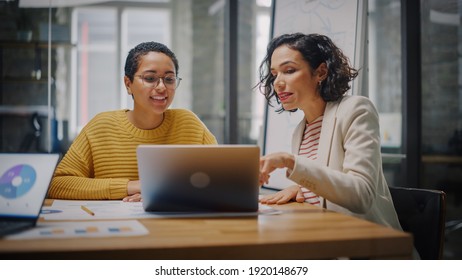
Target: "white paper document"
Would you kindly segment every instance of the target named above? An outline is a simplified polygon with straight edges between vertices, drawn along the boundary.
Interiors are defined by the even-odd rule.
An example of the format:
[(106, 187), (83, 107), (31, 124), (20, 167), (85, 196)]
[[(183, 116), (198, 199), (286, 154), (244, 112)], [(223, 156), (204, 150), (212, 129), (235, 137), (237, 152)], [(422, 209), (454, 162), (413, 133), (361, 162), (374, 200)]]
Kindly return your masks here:
[(125, 220), (123, 221), (101, 221), (79, 222), (66, 222), (40, 223), (35, 227), (19, 233), (7, 236), (6, 239), (15, 240), (31, 239), (82, 238), (109, 237), (139, 236), (148, 234), (148, 230), (137, 220)]
[(46, 206), (42, 207), (40, 217), (46, 220), (99, 220), (122, 219), (162, 218), (200, 217), (222, 217), (245, 216), (253, 216), (265, 214), (278, 214), (281, 212), (266, 205), (259, 205), (259, 212), (254, 212), (230, 213), (224, 212), (202, 213), (171, 213), (145, 212), (141, 202), (124, 202), (119, 200), (115, 201), (91, 201), (69, 200), (55, 200), (51, 206)]
[[(119, 200), (117, 201), (91, 201), (69, 200), (54, 200), (52, 206), (46, 207), (47, 206), (42, 207), (40, 217), (42, 217), (46, 220), (95, 220), (118, 219), (133, 219), (148, 218), (150, 215), (144, 211), (141, 202), (124, 202)], [(85, 207), (83, 210), (81, 206)], [(90, 213), (86, 210), (92, 211)]]

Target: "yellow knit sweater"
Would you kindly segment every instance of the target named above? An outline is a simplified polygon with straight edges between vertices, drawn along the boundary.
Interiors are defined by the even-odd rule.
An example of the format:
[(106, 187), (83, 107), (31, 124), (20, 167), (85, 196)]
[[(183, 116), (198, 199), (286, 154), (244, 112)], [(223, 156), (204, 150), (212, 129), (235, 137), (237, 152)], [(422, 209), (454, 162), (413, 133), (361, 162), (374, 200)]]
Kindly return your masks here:
[(129, 122), (127, 115), (127, 110), (120, 110), (101, 113), (94, 117), (82, 130), (74, 141), (66, 154), (57, 167), (48, 194), (49, 198), (66, 199), (121, 199), (127, 195), (127, 183), (132, 180), (139, 180), (136, 153), (136, 149), (139, 144), (217, 144), (216, 138), (212, 134), (193, 112), (183, 109), (170, 109), (165, 112), (163, 123), (158, 127), (151, 130), (145, 130), (139, 129)]

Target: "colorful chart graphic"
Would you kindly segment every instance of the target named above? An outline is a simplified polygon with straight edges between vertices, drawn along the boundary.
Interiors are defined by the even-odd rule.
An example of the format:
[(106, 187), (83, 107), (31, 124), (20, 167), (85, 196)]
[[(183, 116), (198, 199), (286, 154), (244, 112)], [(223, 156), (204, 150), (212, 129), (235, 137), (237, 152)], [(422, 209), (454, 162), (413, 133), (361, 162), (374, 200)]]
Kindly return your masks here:
[(46, 236), (58, 238), (63, 237), (87, 237), (110, 236), (123, 236), (127, 234), (136, 234), (135, 230), (130, 226), (119, 226), (118, 224), (113, 226), (106, 226), (102, 224), (91, 226), (89, 224), (81, 223), (81, 227), (78, 223), (74, 226), (64, 227), (55, 227), (42, 229), (37, 233), (42, 237)]
[(0, 195), (6, 198), (12, 199), (17, 198), (27, 193), (31, 189), (35, 182), (36, 178), (36, 172), (32, 166), (25, 164), (21, 164), (12, 167), (3, 174), (0, 179)]
[(5, 238), (10, 239), (19, 240), (26, 239), (42, 239), (85, 238), (108, 237), (137, 236), (146, 235), (150, 232), (137, 220), (121, 220), (119, 221), (102, 221), (80, 222), (62, 222), (46, 223), (14, 235), (10, 235)]

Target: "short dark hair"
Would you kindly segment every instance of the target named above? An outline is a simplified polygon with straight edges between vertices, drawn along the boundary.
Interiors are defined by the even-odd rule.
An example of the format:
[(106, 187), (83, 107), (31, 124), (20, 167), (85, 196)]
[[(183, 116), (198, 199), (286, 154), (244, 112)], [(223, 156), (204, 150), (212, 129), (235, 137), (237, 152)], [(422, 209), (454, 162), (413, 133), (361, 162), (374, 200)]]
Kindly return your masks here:
[(141, 57), (151, 52), (157, 52), (162, 53), (170, 57), (173, 62), (175, 67), (175, 72), (177, 76), (179, 69), (178, 61), (175, 55), (168, 47), (161, 43), (155, 42), (144, 42), (139, 44), (129, 51), (126, 60), (124, 70), (126, 75), (132, 82), (134, 78), (134, 75), (138, 69), (140, 60)]
[[(266, 55), (259, 68), (260, 81), (257, 85), (271, 106), (270, 100), (274, 95), (279, 104), (279, 100), (273, 85), (275, 78), (270, 72), (272, 55), (275, 49), (283, 45), (300, 52), (305, 60), (314, 71), (322, 63), (326, 63), (328, 71), (327, 78), (322, 83), (320, 90), (320, 95), (324, 101), (335, 101), (341, 98), (350, 88), (349, 82), (353, 80), (358, 75), (358, 71), (350, 66), (348, 58), (343, 53), (326, 35), (312, 34), (292, 33), (294, 34), (286, 34), (273, 38), (268, 45)], [(276, 111), (285, 111), (282, 107)]]

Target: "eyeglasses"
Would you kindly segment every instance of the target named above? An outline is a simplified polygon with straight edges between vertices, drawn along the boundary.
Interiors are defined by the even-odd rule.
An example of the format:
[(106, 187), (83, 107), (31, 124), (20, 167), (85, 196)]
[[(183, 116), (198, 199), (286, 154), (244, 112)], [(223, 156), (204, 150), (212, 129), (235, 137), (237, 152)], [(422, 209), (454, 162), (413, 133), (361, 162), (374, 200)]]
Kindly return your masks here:
[(182, 79), (178, 77), (173, 74), (169, 74), (163, 77), (160, 77), (153, 73), (147, 73), (140, 75), (135, 75), (139, 77), (140, 77), (144, 86), (148, 88), (155, 88), (158, 86), (161, 79), (167, 89), (175, 89), (179, 86), (180, 82)]

